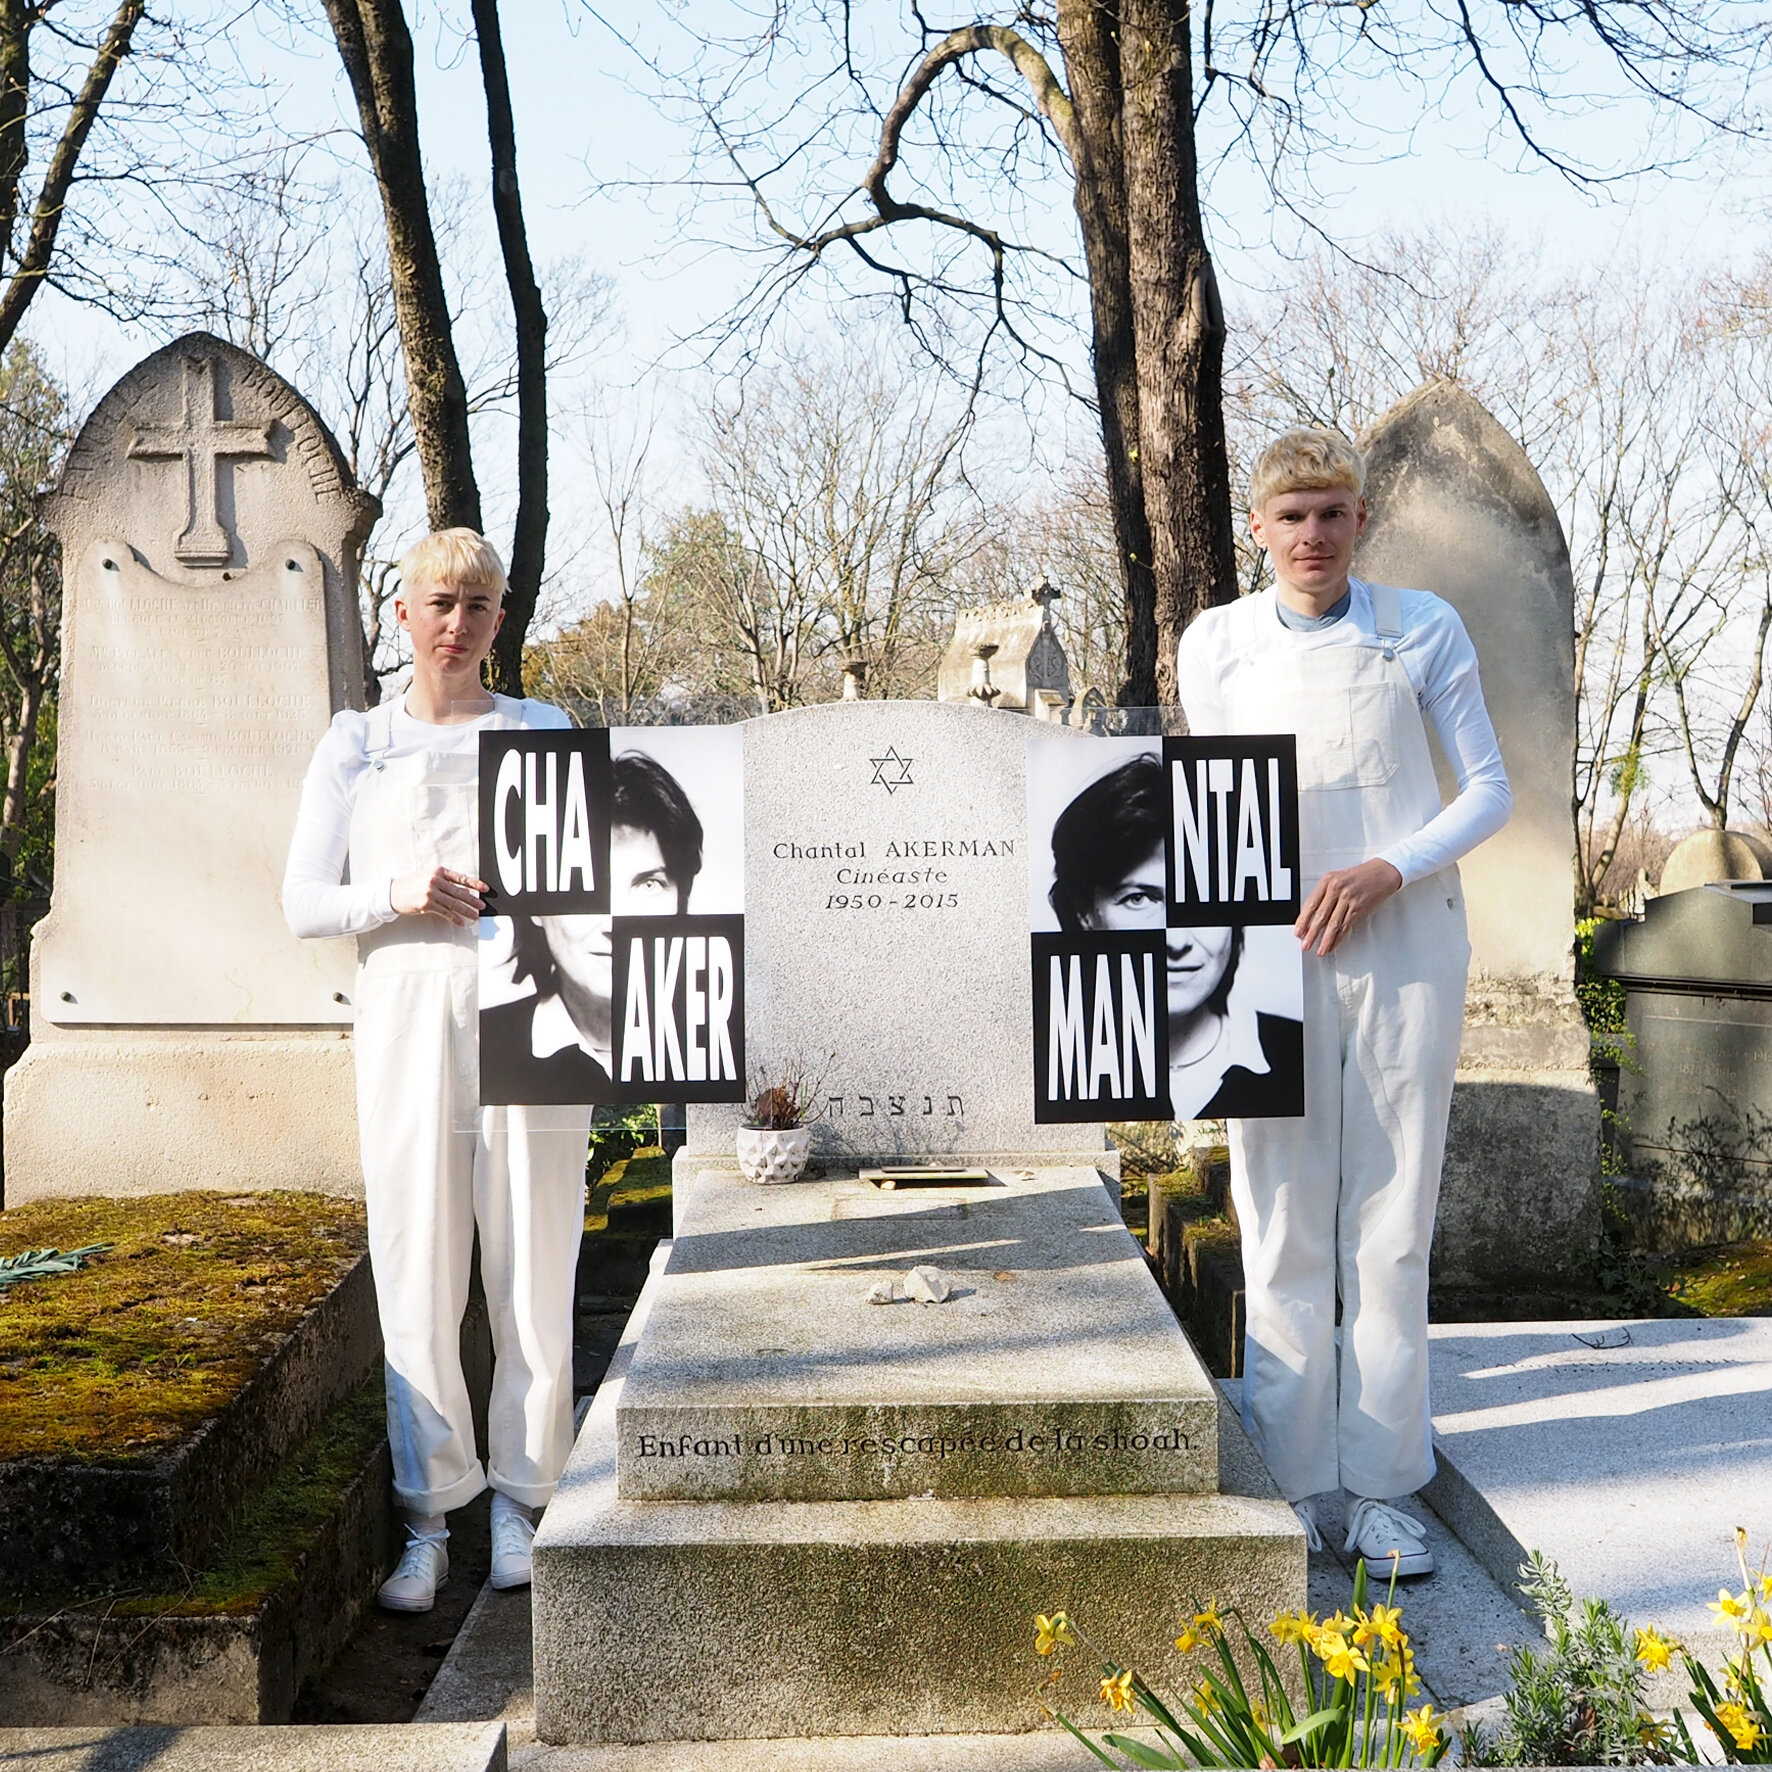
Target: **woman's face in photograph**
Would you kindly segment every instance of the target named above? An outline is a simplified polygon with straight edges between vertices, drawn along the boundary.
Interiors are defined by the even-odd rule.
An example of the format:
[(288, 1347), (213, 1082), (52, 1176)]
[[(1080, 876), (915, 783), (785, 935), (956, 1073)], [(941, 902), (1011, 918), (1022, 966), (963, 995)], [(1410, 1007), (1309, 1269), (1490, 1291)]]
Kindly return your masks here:
[(1222, 982), (1229, 963), (1235, 931), (1230, 925), (1167, 929), (1166, 936), (1169, 1015), (1172, 1021), (1198, 1012)]
[[(556, 968), (559, 993), (580, 1033), (599, 1047), (608, 1045), (611, 1027), (612, 955), (610, 917), (598, 915), (558, 915), (537, 917)], [(611, 832), (611, 909), (616, 916), (674, 915), (678, 907), (678, 891), (668, 875), (656, 834), (630, 825), (616, 825)]]
[(1090, 911), (1082, 920), (1085, 927), (1092, 930), (1131, 930), (1163, 927), (1165, 918), (1166, 862), (1164, 849), (1160, 845), (1144, 861), (1108, 890), (1098, 894)]

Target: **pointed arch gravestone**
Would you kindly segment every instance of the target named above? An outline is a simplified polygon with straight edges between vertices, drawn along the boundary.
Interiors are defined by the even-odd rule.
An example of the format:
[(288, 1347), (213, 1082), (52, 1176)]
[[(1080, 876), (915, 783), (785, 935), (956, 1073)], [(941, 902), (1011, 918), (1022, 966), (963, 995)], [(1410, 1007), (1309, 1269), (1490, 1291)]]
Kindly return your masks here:
[[(1456, 607), (1473, 641), (1515, 800), (1509, 825), (1461, 862), (1473, 949), (1466, 1021), (1435, 1237), (1434, 1268), (1441, 1281), (1482, 1287), (1548, 1281), (1577, 1269), (1593, 1255), (1599, 1236), (1598, 1099), (1588, 1068), (1588, 1034), (1573, 992), (1574, 855), (1570, 795), (1575, 737), (1572, 576), (1567, 545), (1555, 508), (1525, 451), (1469, 393), (1450, 382), (1432, 382), (1389, 409), (1364, 436), (1371, 521), (1354, 566), (1362, 578), (1433, 591)], [(1435, 746), (1443, 793), (1456, 788)]]
[(192, 334), (152, 354), (117, 383), (89, 417), (41, 514), (62, 545), (65, 615), (59, 718), (57, 845), (51, 911), (36, 930), (31, 960), (32, 1044), (5, 1080), (6, 1204), (51, 1195), (290, 1186), (360, 1194), (349, 1027), (354, 952), (350, 941), (298, 943), (282, 921), (279, 886), (307, 760), (336, 709), (361, 705), (363, 669), (356, 587), (360, 549), (380, 506), (355, 486), (336, 440), (300, 395), (253, 356), (207, 334)]

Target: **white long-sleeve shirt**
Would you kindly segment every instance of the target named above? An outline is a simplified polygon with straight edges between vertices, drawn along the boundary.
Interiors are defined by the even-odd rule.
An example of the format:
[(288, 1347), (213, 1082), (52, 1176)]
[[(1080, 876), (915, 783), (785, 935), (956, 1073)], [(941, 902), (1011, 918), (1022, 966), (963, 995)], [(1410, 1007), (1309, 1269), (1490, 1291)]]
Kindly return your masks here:
[[(352, 809), (358, 788), (370, 765), (367, 749), (370, 714), (348, 710), (336, 714), (314, 753), (305, 777), (283, 883), (282, 904), (291, 932), (302, 938), (359, 935), (395, 919), (391, 902), (392, 879), (346, 881)], [(406, 712), (403, 697), (391, 716), (391, 746), (383, 755), (384, 762), (420, 751), (477, 753), (479, 734), (499, 712), (517, 712), (517, 724), (527, 728), (558, 729), (572, 724), (565, 712), (547, 703), (500, 698), (498, 707), (474, 721), (443, 725), (421, 722)]]
[[(1394, 648), (1415, 690), (1418, 706), (1431, 723), (1458, 783), (1458, 795), (1420, 831), (1380, 852), (1408, 884), (1443, 870), (1503, 827), (1512, 809), (1512, 796), (1496, 735), (1483, 700), (1476, 652), (1456, 611), (1446, 601), (1427, 591), (1400, 589), (1402, 632)], [(1374, 643), (1377, 633), (1370, 588), (1353, 578), (1347, 614), (1326, 628), (1295, 632), (1280, 621), (1273, 589), (1257, 593), (1254, 620), (1229, 622), (1230, 608), (1207, 609), (1192, 622), (1179, 644), (1177, 662), (1178, 693), (1192, 732), (1205, 737), (1227, 730), (1223, 687), (1232, 671), (1264, 654)]]

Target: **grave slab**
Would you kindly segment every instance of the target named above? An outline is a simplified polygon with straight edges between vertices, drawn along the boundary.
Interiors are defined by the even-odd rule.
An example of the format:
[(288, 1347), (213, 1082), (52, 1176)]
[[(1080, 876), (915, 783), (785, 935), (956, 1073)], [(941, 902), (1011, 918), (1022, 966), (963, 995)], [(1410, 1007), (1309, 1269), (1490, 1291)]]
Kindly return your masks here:
[(1303, 1533), (1227, 1410), (1219, 1418), (1220, 1494), (809, 1502), (632, 1502), (617, 1492), (616, 1424), (624, 1383), (664, 1280), (650, 1279), (537, 1535), (532, 1593), (537, 1737), (556, 1744), (820, 1736), (1022, 1733), (1041, 1720), (1034, 1694), (1042, 1671), (1032, 1647), (1032, 1615), (1064, 1606), (1104, 1642), (1160, 1643), (1198, 1599), (1214, 1596), (1264, 1617), (1305, 1601)]
[(389, 1772), (389, 1768), (424, 1767), (426, 1772), (506, 1772), (505, 1728), (497, 1723), (460, 1725), (302, 1725), (271, 1730), (229, 1727), (18, 1728), (0, 1728), (0, 1766), (30, 1767), (33, 1772), (177, 1772), (365, 1772)]
[[(1217, 1486), (1217, 1407), (1210, 1382), (1093, 1168), (992, 1171), (989, 1186), (878, 1189), (854, 1178), (759, 1188), (724, 1170), (698, 1177), (616, 1413), (619, 1491), (624, 1500), (837, 1500), (1145, 1494), (1212, 1491)], [(955, 1287), (945, 1304), (868, 1302), (873, 1288), (923, 1263), (938, 1266)]]
[(1732, 1644), (1704, 1608), (1724, 1583), (1739, 1589), (1733, 1533), (1745, 1526), (1754, 1567), (1772, 1538), (1772, 1426), (1765, 1401), (1772, 1386), (1772, 1319), (1699, 1319), (1435, 1325), (1430, 1330), (1438, 1473), (1422, 1494), (1504, 1587), (1516, 1587), (1518, 1566), (1534, 1548), (1555, 1562), (1578, 1594), (1608, 1598), (1639, 1626), (1654, 1622), (1690, 1644), (1714, 1665)]

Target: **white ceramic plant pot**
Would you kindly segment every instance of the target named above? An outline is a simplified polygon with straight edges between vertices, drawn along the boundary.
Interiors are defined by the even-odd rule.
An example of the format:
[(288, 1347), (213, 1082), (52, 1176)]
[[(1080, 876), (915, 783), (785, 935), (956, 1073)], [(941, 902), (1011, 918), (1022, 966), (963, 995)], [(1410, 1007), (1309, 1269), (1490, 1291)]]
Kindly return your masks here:
[(736, 1152), (739, 1165), (748, 1180), (760, 1185), (790, 1183), (799, 1180), (807, 1164), (810, 1147), (810, 1127), (801, 1126), (785, 1129), (739, 1127), (736, 1136)]

